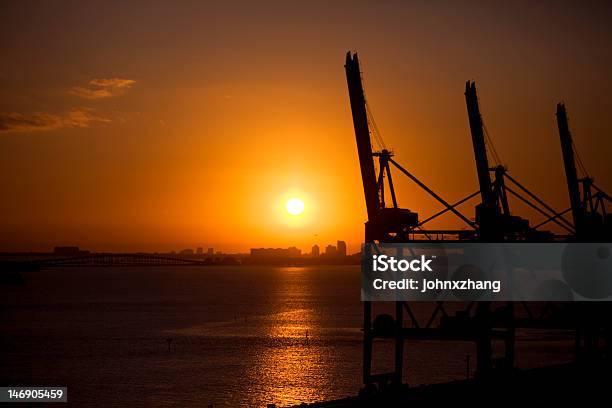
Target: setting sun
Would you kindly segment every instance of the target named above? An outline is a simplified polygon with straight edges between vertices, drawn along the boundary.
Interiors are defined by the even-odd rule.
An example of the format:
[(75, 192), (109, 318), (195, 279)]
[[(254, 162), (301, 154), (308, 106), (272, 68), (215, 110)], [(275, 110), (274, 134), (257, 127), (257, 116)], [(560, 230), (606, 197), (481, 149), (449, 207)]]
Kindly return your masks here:
[(304, 203), (301, 199), (297, 198), (290, 198), (286, 203), (285, 207), (288, 213), (292, 215), (299, 215), (303, 213), (304, 209), (305, 208)]

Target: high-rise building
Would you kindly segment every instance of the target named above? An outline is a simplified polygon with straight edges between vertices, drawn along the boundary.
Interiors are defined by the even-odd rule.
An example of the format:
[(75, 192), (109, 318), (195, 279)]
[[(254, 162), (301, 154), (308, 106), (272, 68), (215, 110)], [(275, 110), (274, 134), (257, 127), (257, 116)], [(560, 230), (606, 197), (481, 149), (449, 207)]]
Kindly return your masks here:
[(325, 251), (325, 255), (328, 256), (336, 256), (337, 254), (337, 249), (335, 246), (331, 245), (327, 245)]
[(208, 248), (207, 251), (207, 256), (214, 256), (214, 248)]
[(314, 257), (318, 257), (320, 254), (320, 249), (318, 245), (316, 244), (312, 246), (311, 256)]
[(289, 257), (300, 257), (301, 255), (301, 250), (296, 247), (292, 246), (287, 249)]
[(197, 255), (202, 255), (203, 253), (203, 248), (201, 247), (197, 247), (196, 252)]
[(337, 255), (340, 256), (346, 256), (347, 254), (347, 249), (346, 242), (344, 241), (338, 240), (337, 243)]

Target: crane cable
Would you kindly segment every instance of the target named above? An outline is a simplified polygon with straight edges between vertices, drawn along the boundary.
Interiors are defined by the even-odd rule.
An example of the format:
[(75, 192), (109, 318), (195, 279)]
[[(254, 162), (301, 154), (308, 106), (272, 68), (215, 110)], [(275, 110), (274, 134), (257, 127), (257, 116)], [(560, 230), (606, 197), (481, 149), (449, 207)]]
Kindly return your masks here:
[(591, 178), (581, 158), (576, 145), (572, 139), (572, 145), (575, 158), (578, 165), (578, 167), (582, 173), (583, 176), (590, 179)]
[(386, 151), (386, 146), (381, 133), (375, 120), (370, 108), (369, 104), (366, 99), (365, 106), (366, 104), (366, 111), (368, 119), (368, 122), (370, 122), (372, 126), (372, 130), (371, 135), (372, 133), (374, 137), (377, 144), (380, 149), (385, 149)]
[(495, 148), (492, 137), (491, 137), (489, 132), (484, 123), (482, 121), (484, 133), (486, 139), (486, 143), (490, 148), (492, 155), (496, 165), (501, 165), (502, 163), (501, 159)]
[(365, 81), (363, 75), (361, 75), (362, 89), (363, 91), (364, 101), (366, 109), (366, 114), (368, 122), (371, 126), (370, 136), (373, 136), (376, 144), (380, 150), (387, 149), (383, 139), (379, 129), (376, 123), (368, 102), (367, 103), (366, 93), (365, 88), (366, 90)]

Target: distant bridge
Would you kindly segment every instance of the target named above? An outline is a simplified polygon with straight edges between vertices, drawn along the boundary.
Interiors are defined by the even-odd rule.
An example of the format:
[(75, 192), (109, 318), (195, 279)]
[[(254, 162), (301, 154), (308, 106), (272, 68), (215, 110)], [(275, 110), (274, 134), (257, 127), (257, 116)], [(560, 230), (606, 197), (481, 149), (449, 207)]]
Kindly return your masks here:
[(42, 267), (88, 266), (189, 266), (202, 266), (212, 264), (201, 260), (197, 260), (145, 254), (115, 254), (110, 253), (106, 254), (92, 254), (61, 258), (41, 259), (33, 262)]

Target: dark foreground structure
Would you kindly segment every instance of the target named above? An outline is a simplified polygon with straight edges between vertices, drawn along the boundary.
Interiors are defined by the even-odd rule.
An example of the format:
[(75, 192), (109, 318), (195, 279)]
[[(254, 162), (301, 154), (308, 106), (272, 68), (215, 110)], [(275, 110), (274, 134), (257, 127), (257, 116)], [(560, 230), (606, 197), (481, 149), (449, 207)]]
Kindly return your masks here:
[[(581, 303), (469, 302), (451, 307), (443, 302), (430, 302), (431, 312), (425, 320), (416, 317), (409, 302), (401, 301), (391, 307), (364, 301), (363, 322), (363, 389), (358, 397), (309, 405), (316, 407), (380, 407), (429, 406), (433, 403), (486, 404), (564, 403), (570, 402), (604, 401), (609, 399), (607, 387), (611, 384), (609, 359), (612, 335), (612, 309), (604, 302)], [(454, 203), (449, 203), (396, 161), (392, 152), (386, 148), (365, 99), (358, 56), (349, 52), (346, 57), (346, 74), (368, 217), (365, 227), (365, 243), (460, 240), (483, 242), (609, 242), (612, 237), (612, 215), (605, 211), (611, 197), (593, 183), (575, 150), (564, 104), (558, 104), (556, 115), (571, 207), (563, 211), (557, 211), (511, 176), (499, 161), (481, 117), (475, 82), (466, 82), (465, 98), (479, 186), (479, 190)], [(430, 341), (472, 341), (476, 348), (476, 372), (474, 378), (441, 384), (410, 387), (403, 382), (404, 345), (409, 340)], [(520, 371), (515, 365), (515, 341), (517, 329), (556, 329), (572, 331), (575, 339), (573, 363)], [(393, 183), (392, 168), (410, 179), (443, 206), (443, 210), (421, 221), (417, 213), (399, 207)], [(394, 343), (394, 371), (378, 373), (372, 372), (375, 341), (390, 341)], [(424, 224), (446, 213), (453, 213), (467, 226), (466, 230), (426, 230)], [(513, 196), (544, 216), (545, 220), (536, 225), (511, 213), (508, 196)], [(459, 206), (478, 197), (473, 221), (458, 210)], [(503, 356), (495, 358), (492, 343), (497, 340), (504, 344)], [(554, 222), (565, 234), (555, 234), (540, 228)], [(373, 151), (371, 139), (378, 143), (380, 151)], [(492, 154), (497, 163), (491, 166), (488, 152)], [(379, 163), (376, 175), (375, 159)], [(585, 174), (578, 176), (578, 168)]]
[(599, 365), (582, 366), (578, 364), (568, 364), (528, 370), (509, 372), (499, 372), (486, 378), (453, 381), (453, 382), (412, 387), (401, 385), (382, 392), (371, 394), (363, 393), (359, 396), (311, 404), (303, 404), (299, 407), (324, 408), (345, 408), (378, 407), (398, 408), (412, 406), (419, 407), (442, 406), (441, 404), (452, 404), (456, 406), (532, 406), (537, 403), (546, 406), (573, 404), (604, 403), (610, 399), (608, 389), (611, 379), (609, 365), (605, 360)]

